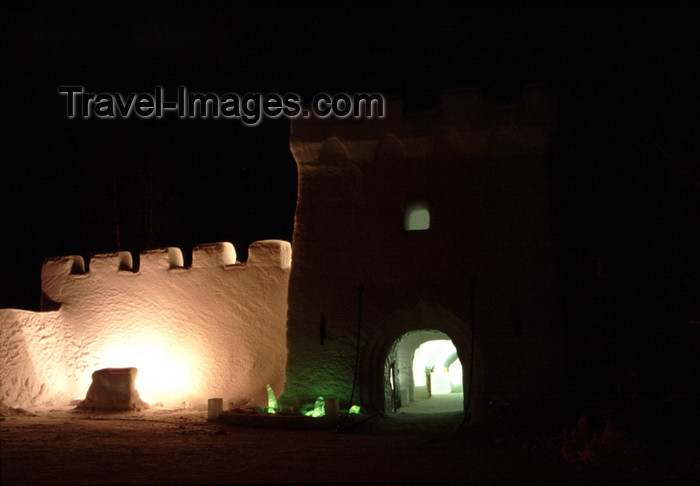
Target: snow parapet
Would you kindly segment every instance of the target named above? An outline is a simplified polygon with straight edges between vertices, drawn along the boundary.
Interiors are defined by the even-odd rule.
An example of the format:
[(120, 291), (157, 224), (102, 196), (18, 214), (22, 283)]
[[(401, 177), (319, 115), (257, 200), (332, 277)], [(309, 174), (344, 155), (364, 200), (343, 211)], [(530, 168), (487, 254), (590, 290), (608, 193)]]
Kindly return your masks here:
[(431, 110), (418, 113), (405, 113), (402, 100), (398, 98), (387, 98), (385, 117), (381, 119), (361, 120), (304, 118), (294, 119), (291, 124), (290, 147), (298, 166), (303, 169), (308, 165), (327, 165), (330, 161), (349, 160), (359, 166), (394, 160), (438, 157), (450, 153), (454, 155), (478, 155), (499, 156), (506, 152), (510, 155), (529, 154), (543, 155), (547, 152), (550, 134), (556, 124), (556, 105), (552, 93), (538, 84), (525, 87), (521, 98), (509, 104), (500, 104), (487, 101), (478, 88), (462, 88), (442, 91), (438, 106)]
[(57, 310), (40, 313), (10, 309), (0, 310), (0, 357), (1, 399), (7, 406), (24, 407), (62, 403), (85, 396), (93, 372), (101, 368), (139, 368), (138, 388), (145, 402), (176, 406), (204, 406), (210, 396), (222, 396), (234, 406), (267, 404), (266, 383), (279, 395), (283, 387), (287, 355), (286, 346), (287, 290), (291, 257), (291, 244), (278, 240), (266, 240), (250, 245), (248, 263), (236, 262), (236, 248), (229, 242), (200, 245), (193, 250), (192, 267), (184, 267), (181, 249), (172, 247), (148, 251), (140, 254), (138, 271), (133, 271), (133, 259), (129, 251), (92, 255), (87, 273), (81, 256), (69, 256), (47, 259), (41, 269), (43, 302), (52, 302)]

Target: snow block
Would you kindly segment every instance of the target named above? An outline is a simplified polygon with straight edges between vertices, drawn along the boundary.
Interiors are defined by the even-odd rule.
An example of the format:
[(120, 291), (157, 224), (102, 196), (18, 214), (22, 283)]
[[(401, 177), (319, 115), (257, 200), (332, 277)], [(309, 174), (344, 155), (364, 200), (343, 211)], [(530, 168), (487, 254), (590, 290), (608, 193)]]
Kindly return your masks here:
[(140, 253), (140, 263), (139, 270), (141, 271), (160, 270), (174, 268), (182, 268), (184, 262), (181, 249), (176, 247), (164, 247), (166, 248), (155, 249)]
[(333, 137), (326, 140), (320, 152), (318, 163), (321, 165), (343, 165), (343, 162), (347, 162), (349, 159), (348, 155), (343, 145), (338, 139)]
[(47, 258), (44, 263), (42, 269), (45, 269), (46, 273), (50, 275), (58, 275), (81, 274), (85, 272), (85, 268), (84, 259), (78, 255), (71, 255), (67, 256), (52, 258)]
[(136, 388), (135, 383), (138, 372), (136, 368), (108, 368), (95, 371), (92, 375), (92, 382), (85, 398), (76, 408), (80, 410), (130, 411), (148, 408), (147, 404), (142, 401)]
[(130, 252), (126, 251), (121, 251), (117, 252), (104, 254), (96, 254), (91, 257), (89, 265), (90, 272), (114, 272), (124, 270), (129, 271), (133, 269), (133, 258)]
[(262, 266), (269, 265), (281, 268), (289, 268), (291, 265), (291, 246), (288, 241), (272, 240), (264, 240), (256, 242), (250, 245), (247, 263), (250, 265)]
[(485, 103), (480, 89), (473, 87), (460, 88), (445, 90), (440, 93), (439, 104), (439, 111), (444, 116), (457, 115), (462, 116), (481, 110)]
[(181, 249), (176, 247), (168, 247), (168, 252), (169, 268), (180, 268), (184, 267), (184, 261)]
[(199, 245), (193, 249), (193, 253), (192, 266), (201, 268), (231, 265), (236, 263), (236, 252), (234, 246), (229, 242), (220, 242), (216, 243), (212, 243)]
[(66, 279), (70, 279), (85, 273), (85, 264), (83, 258), (78, 255), (72, 255), (54, 258), (47, 258), (42, 266), (41, 274), (42, 292), (55, 302), (60, 302), (63, 288)]
[(435, 158), (447, 157), (453, 155), (457, 155), (465, 153), (466, 151), (458, 134), (453, 130), (450, 130), (443, 132), (436, 137), (434, 143), (431, 156)]
[(375, 151), (375, 159), (379, 161), (387, 161), (402, 160), (405, 155), (405, 150), (401, 141), (393, 134), (387, 133), (377, 144)]

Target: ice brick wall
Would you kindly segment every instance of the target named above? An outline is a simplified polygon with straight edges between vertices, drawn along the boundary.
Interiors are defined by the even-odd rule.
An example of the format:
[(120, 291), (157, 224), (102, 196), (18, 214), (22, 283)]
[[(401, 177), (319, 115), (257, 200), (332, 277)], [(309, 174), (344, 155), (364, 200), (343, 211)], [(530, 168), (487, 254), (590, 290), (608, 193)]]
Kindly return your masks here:
[(178, 247), (142, 252), (138, 271), (132, 271), (132, 257), (128, 252), (94, 255), (90, 260), (87, 273), (81, 256), (70, 256), (47, 259), (42, 268), (43, 303), (55, 303), (58, 310), (40, 313), (10, 309), (0, 310), (0, 397), (6, 405), (24, 407), (46, 404), (58, 404), (85, 396), (92, 372), (103, 367), (138, 367), (137, 387), (145, 401), (170, 406), (205, 404), (208, 397), (222, 397), (233, 405), (267, 403), (266, 384), (270, 384), (278, 395), (282, 391), (287, 357), (286, 337), (287, 290), (291, 258), (291, 245), (285, 241), (268, 240), (252, 243), (246, 264), (237, 263), (235, 248), (229, 242), (201, 245), (193, 250), (192, 266), (184, 269), (182, 254)]

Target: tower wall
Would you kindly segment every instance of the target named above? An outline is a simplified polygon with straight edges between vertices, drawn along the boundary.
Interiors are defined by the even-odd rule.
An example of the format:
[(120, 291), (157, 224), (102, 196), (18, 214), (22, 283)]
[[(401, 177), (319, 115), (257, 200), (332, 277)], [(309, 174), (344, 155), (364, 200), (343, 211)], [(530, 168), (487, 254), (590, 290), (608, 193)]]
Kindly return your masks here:
[[(382, 409), (381, 384), (372, 379), (385, 356), (369, 357), (373, 349), (385, 349), (380, 343), (394, 334), (390, 326), (411, 330), (426, 328), (446, 332), (456, 344), (463, 363), (470, 361), (473, 307), (476, 354), (480, 363), (479, 401), (491, 395), (506, 399), (537, 399), (555, 394), (563, 374), (563, 352), (550, 224), (549, 192), (545, 156), (555, 117), (554, 103), (545, 90), (531, 86), (519, 101), (506, 105), (490, 104), (474, 89), (445, 92), (434, 111), (404, 115), (400, 100), (388, 100), (386, 116), (380, 120), (328, 120), (300, 119), (292, 121), (290, 145), (297, 164), (299, 181), (289, 293), (288, 362), (285, 397), (293, 402), (322, 394), (350, 401), (354, 376), (358, 376), (353, 400)], [(404, 210), (414, 201), (424, 202), (430, 210), (430, 228), (423, 231), (404, 230)], [(359, 370), (355, 370), (360, 289), (362, 285)], [(320, 340), (320, 321), (325, 323), (325, 340)], [(473, 305), (471, 299), (471, 281), (475, 281)]]

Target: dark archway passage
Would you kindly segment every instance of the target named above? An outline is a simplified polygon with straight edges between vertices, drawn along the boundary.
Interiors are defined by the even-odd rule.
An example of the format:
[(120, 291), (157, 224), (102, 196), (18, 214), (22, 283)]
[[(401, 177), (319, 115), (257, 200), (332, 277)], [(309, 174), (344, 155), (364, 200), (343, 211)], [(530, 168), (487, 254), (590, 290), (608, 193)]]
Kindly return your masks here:
[(386, 410), (397, 411), (404, 413), (439, 413), (460, 411), (464, 409), (463, 384), (463, 370), (454, 344), (445, 333), (434, 330), (420, 330), (407, 332), (395, 342), (386, 361), (388, 385), (391, 391)]
[[(471, 360), (471, 334), (468, 324), (444, 309), (431, 307), (421, 302), (413, 308), (394, 313), (384, 320), (375, 333), (370, 337), (361, 357), (362, 402), (379, 412), (390, 413), (395, 411), (410, 412), (412, 404), (414, 413), (431, 413), (430, 407), (434, 407), (432, 414), (457, 410), (468, 413), (471, 422), (480, 422), (483, 417), (484, 373), (481, 356), (477, 345)], [(453, 365), (458, 359), (463, 368), (461, 374), (456, 367), (451, 377), (440, 376), (437, 380), (441, 391), (446, 391), (447, 381), (452, 386), (452, 377), (456, 374), (461, 375), (461, 391), (458, 383), (454, 383), (455, 393), (436, 393), (447, 396), (435, 399), (429, 404), (420, 398), (425, 389), (420, 379), (417, 387), (414, 378), (413, 366), (416, 350), (422, 345), (431, 341), (446, 341), (454, 347), (456, 359), (448, 364)], [(442, 374), (449, 354), (445, 348), (434, 356), (435, 366)], [(464, 363), (473, 364), (471, 372)]]

